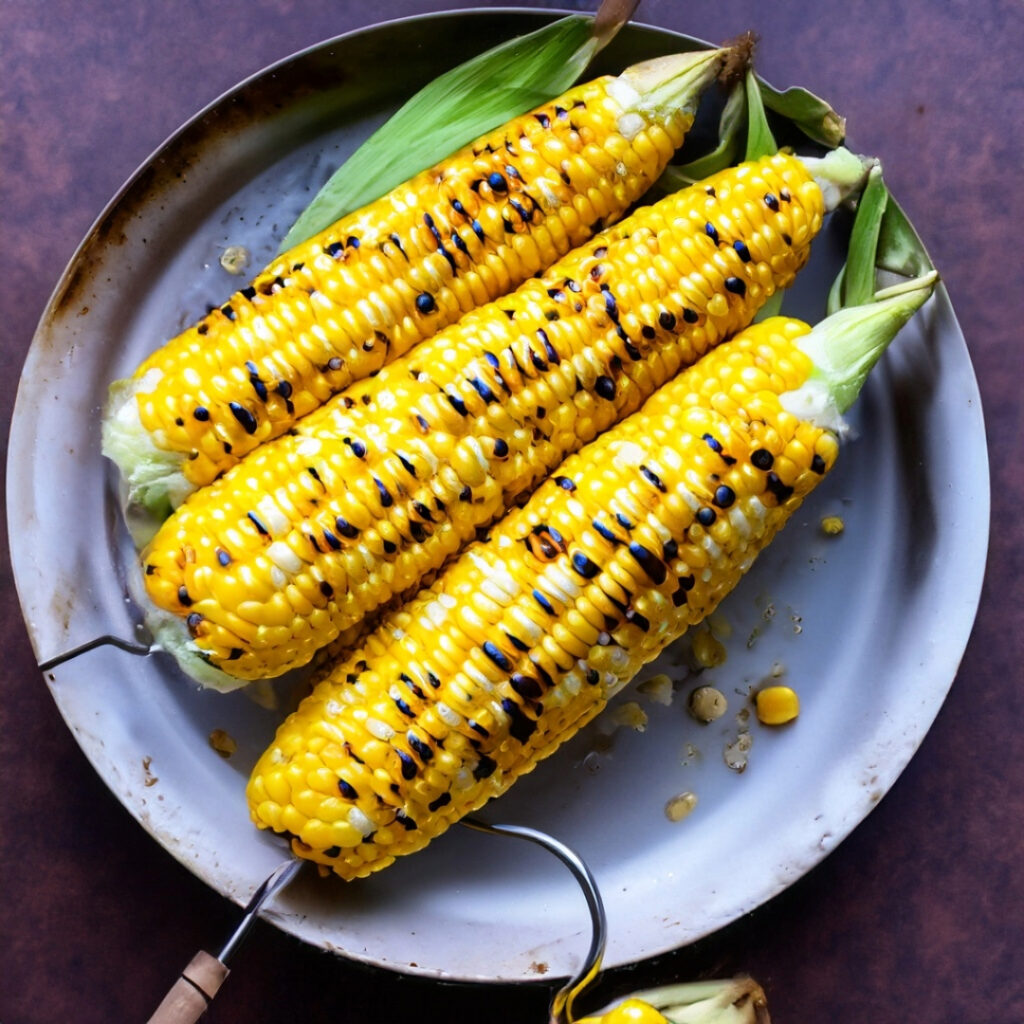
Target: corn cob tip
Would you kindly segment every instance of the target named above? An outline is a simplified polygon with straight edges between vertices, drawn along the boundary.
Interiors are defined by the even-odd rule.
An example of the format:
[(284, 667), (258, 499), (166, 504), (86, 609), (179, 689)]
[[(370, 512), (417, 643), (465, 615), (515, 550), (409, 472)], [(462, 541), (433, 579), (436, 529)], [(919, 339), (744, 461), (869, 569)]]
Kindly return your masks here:
[(753, 67), (756, 49), (759, 38), (754, 31), (748, 31), (722, 44), (727, 53), (718, 77), (720, 85), (726, 89), (730, 89), (740, 83), (747, 71)]
[(640, 115), (661, 118), (675, 111), (692, 113), (696, 110), (701, 94), (715, 80), (730, 51), (727, 47), (669, 55), (651, 59), (628, 67), (609, 85), (609, 90), (624, 107), (623, 117)]
[(847, 199), (860, 193), (864, 188), (871, 170), (879, 163), (875, 158), (858, 155), (841, 146), (829, 152), (823, 157), (803, 156), (801, 160), (821, 190), (824, 198), (826, 212), (831, 212)]
[(799, 388), (784, 394), (781, 399), (784, 408), (817, 425), (831, 428), (841, 435), (847, 430), (842, 416), (854, 403), (871, 369), (902, 328), (933, 293), (939, 279), (937, 271), (933, 270), (912, 280), (876, 293), (871, 303), (844, 308), (828, 317), (797, 341), (797, 347), (812, 359), (813, 369), (806, 382)]
[(584, 1018), (579, 1024), (659, 1024), (771, 1024), (764, 989), (748, 975), (734, 978), (676, 984), (635, 993), (613, 1007), (602, 1011), (600, 1016)]

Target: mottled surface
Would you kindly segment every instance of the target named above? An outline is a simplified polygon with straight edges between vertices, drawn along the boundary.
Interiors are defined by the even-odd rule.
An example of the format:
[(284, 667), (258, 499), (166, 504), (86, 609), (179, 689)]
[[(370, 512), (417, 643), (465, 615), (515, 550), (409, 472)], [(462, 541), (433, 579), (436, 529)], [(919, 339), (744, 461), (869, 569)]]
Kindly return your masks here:
[[(1022, 1020), (1024, 957), (1021, 946), (1024, 713), (1020, 668), (1024, 649), (1024, 499), (1021, 326), (1024, 321), (1024, 284), (1018, 236), (1024, 225), (1024, 194), (1019, 187), (1024, 115), (1024, 11), (1012, 0), (884, 5), (828, 0), (816, 5), (644, 0), (640, 19), (714, 40), (754, 27), (762, 36), (761, 71), (778, 86), (799, 82), (828, 97), (846, 115), (858, 147), (885, 156), (890, 185), (921, 230), (952, 295), (979, 376), (990, 440), (995, 528), (978, 622), (950, 697), (912, 764), (874, 813), (824, 863), (768, 906), (694, 947), (606, 978), (601, 995), (672, 979), (749, 971), (764, 983), (777, 1022), (909, 1020), (957, 1024)], [(5, 6), (0, 197), (8, 269), (0, 281), (5, 422), (9, 420), (17, 375), (50, 290), (93, 218), (136, 166), (181, 122), (237, 80), (310, 43), (369, 22), (438, 8), (426, 0), (381, 0), (372, 7), (338, 0), (200, 0), (95, 3), (13, 0)], [(3, 1023), (144, 1020), (195, 949), (218, 944), (238, 913), (165, 854), (112, 798), (84, 759), (39, 678), (20, 616), (5, 549), (0, 579), (5, 657), (1, 706), (0, 948), (5, 953), (0, 1012)], [(491, 989), (444, 985), (368, 970), (311, 950), (261, 924), (207, 1019), (212, 1021), (543, 1020), (549, 991), (543, 986)]]

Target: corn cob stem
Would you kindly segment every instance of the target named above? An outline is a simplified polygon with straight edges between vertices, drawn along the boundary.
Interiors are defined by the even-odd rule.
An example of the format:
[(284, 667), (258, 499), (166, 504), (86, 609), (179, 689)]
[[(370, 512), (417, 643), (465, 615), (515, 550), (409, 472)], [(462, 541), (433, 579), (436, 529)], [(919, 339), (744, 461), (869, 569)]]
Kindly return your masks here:
[(701, 92), (715, 77), (726, 50), (713, 50), (662, 58), (576, 88), (491, 133), (278, 258), (241, 291), (148, 358), (129, 380), (114, 383), (103, 425), (103, 451), (120, 466), (129, 500), (160, 518), (193, 489), (210, 481), (262, 443), (287, 432), (295, 422), (352, 382), (363, 379), (471, 309), (505, 293), (622, 216), (658, 176), (689, 130)]
[[(196, 677), (229, 688), (233, 680), (274, 676), (301, 664), (376, 607), (411, 588), (532, 487), (568, 453), (635, 409), (662, 383), (724, 337), (747, 324), (767, 297), (790, 282), (807, 257), (824, 212), (820, 189), (797, 157), (781, 154), (723, 173), (636, 214), (505, 299), (472, 314), (366, 382), (345, 393), (181, 506), (143, 554), (149, 597), (161, 611), (150, 616), (150, 627)], [(823, 160), (822, 171), (840, 166), (852, 183), (863, 175), (859, 161)]]

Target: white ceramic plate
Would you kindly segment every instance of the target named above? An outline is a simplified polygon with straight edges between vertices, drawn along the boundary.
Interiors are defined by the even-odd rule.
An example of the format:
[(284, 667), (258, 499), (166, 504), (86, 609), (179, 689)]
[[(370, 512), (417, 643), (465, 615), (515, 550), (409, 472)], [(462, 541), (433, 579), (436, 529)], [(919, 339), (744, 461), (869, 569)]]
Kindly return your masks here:
[[(634, 961), (689, 942), (755, 908), (805, 873), (861, 821), (913, 756), (953, 680), (976, 611), (987, 543), (988, 487), (986, 447), (979, 397), (964, 341), (946, 295), (941, 289), (877, 368), (852, 418), (860, 438), (848, 446), (837, 468), (722, 609), (732, 627), (727, 664), (704, 675), (730, 697), (730, 712), (714, 726), (698, 727), (686, 714), (687, 679), (669, 708), (630, 692), (651, 716), (646, 734), (620, 729), (600, 754), (594, 725), (488, 809), (485, 817), (544, 828), (575, 847), (594, 869), (606, 902), (610, 927), (609, 966)], [(412, 91), (449, 64), (543, 20), (537, 13), (491, 11), (438, 16), (381, 26), (318, 46), (245, 82), (191, 121), (144, 165), (101, 216), (75, 255), (43, 317), (23, 373), (11, 434), (8, 493), (13, 562), (24, 614), (40, 663), (105, 632), (131, 638), (138, 615), (126, 596), (133, 551), (118, 516), (113, 475), (99, 453), (98, 418), (109, 380), (126, 375), (147, 352), (238, 287), (217, 261), (227, 244), (246, 245), (258, 267), (327, 173)], [(83, 750), (110, 788), (155, 839), (219, 892), (241, 903), (283, 857), (282, 847), (250, 827), (243, 792), (248, 769), (273, 732), (278, 716), (239, 694), (200, 693), (164, 655), (142, 658), (103, 647), (48, 672), (47, 683)], [(571, 973), (587, 949), (589, 926), (582, 897), (561, 866), (541, 850), (456, 827), (431, 848), (362, 883), (302, 879), (281, 897), (269, 917), (313, 945), (398, 970), (465, 979), (517, 980)], [(749, 691), (777, 663), (803, 698), (799, 723), (775, 732), (743, 720)], [(836, 230), (822, 238), (786, 309), (816, 319), (840, 256)], [(632, 26), (600, 61), (613, 70), (642, 57), (697, 45), (670, 33)], [(746, 727), (754, 740), (744, 774), (726, 768), (722, 751)], [(689, 818), (673, 824), (665, 815), (665, 801), (687, 790), (699, 800)], [(238, 740), (238, 754), (225, 761), (207, 743), (216, 727)], [(391, 71), (373, 82), (346, 79), (345, 68), (387, 65)], [(827, 541), (817, 524), (829, 512), (843, 515), (846, 533)], [(672, 676), (682, 680), (678, 649), (664, 659)]]

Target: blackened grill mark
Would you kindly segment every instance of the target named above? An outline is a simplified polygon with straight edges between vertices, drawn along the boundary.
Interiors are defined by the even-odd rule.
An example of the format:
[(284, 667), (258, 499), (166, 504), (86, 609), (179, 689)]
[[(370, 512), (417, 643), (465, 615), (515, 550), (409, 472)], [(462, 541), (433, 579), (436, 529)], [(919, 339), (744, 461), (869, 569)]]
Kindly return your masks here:
[(521, 743), (526, 743), (537, 728), (537, 722), (526, 715), (516, 702), (509, 698), (503, 698), (501, 707), (509, 717), (509, 732), (512, 737)]
[(403, 751), (399, 750), (396, 752), (400, 760), (402, 777), (406, 780), (410, 780), (416, 777), (418, 770), (416, 763), (411, 756)]
[(358, 791), (349, 783), (345, 780), (340, 778), (338, 780), (338, 787), (339, 791), (344, 798), (350, 800), (356, 800), (358, 797)]
[(639, 467), (640, 472), (648, 482), (652, 484), (658, 490), (663, 493), (667, 493), (667, 488), (658, 476), (645, 465)]
[(488, 176), (487, 182), (492, 191), (503, 194), (508, 191), (508, 185), (503, 175), (499, 172), (495, 171)]
[(473, 219), (471, 223), (471, 227), (481, 242), (485, 241), (485, 232), (477, 219)]
[(763, 198), (766, 205), (772, 210), (776, 212), (779, 210), (779, 203), (777, 197), (771, 193), (766, 193)]
[(346, 445), (348, 445), (355, 456), (360, 459), (364, 458), (366, 454), (366, 446), (360, 441), (345, 437), (343, 440)]
[(254, 513), (250, 511), (246, 515), (254, 525), (260, 535), (268, 536), (269, 532), (265, 525), (261, 521)]
[(731, 487), (723, 484), (716, 488), (713, 501), (716, 506), (723, 509), (731, 507), (735, 501), (735, 493)]
[(217, 560), (221, 566), (226, 566), (230, 564), (232, 560), (230, 555), (224, 548), (217, 548), (216, 553)]
[(210, 414), (207, 408), (198, 405), (193, 411), (193, 415), (195, 419), (201, 422), (207, 422), (210, 418)]
[(422, 432), (425, 433), (429, 432), (430, 426), (428, 421), (420, 414), (416, 414), (415, 418), (418, 425)]
[(415, 479), (417, 475), (414, 464), (400, 452), (395, 452), (398, 458), (405, 471), (409, 473)]
[(323, 536), (325, 541), (332, 550), (339, 550), (342, 546), (341, 542), (335, 534), (325, 527), (323, 530)]
[(465, 242), (457, 231), (453, 231), (451, 235), (451, 241), (459, 251), (466, 255), (469, 255), (469, 249)]
[(777, 501), (781, 504), (788, 500), (794, 492), (794, 488), (784, 484), (779, 476), (774, 472), (769, 472), (767, 477), (766, 484), (767, 489), (776, 497)]
[(532, 365), (539, 371), (543, 373), (549, 368), (547, 364), (540, 355), (531, 348), (529, 349)]
[(678, 545), (676, 541), (671, 538), (663, 544), (663, 557), (666, 561), (670, 561), (676, 557), (678, 553)]
[(233, 322), (236, 318), (236, 314), (234, 310), (229, 304), (225, 304), (220, 310), (223, 315)]
[(447, 392), (445, 392), (445, 396), (449, 402), (459, 415), (463, 417), (467, 415), (467, 410), (464, 402), (457, 396)]
[(479, 377), (471, 377), (470, 382), (479, 395), (484, 399), (485, 403), (490, 404), (497, 401), (495, 394), (487, 384)]
[(746, 294), (746, 285), (744, 281), (737, 277), (731, 276), (726, 278), (724, 284), (727, 291), (742, 296)]
[(547, 129), (550, 125), (550, 119), (546, 114), (542, 113), (534, 114), (535, 119), (540, 123), (541, 127)]
[(616, 520), (622, 527), (628, 531), (633, 530), (633, 524), (626, 516), (621, 513), (616, 513)]
[(436, 303), (434, 297), (425, 291), (416, 296), (415, 303), (418, 311), (422, 314), (426, 315), (436, 310)]
[(661, 312), (659, 315), (659, 323), (662, 328), (666, 330), (673, 330), (676, 324), (676, 317), (671, 312), (666, 310)]
[(383, 483), (377, 476), (372, 476), (374, 482), (378, 490), (382, 506), (386, 508), (393, 505), (393, 497)]
[(408, 257), (402, 245), (400, 237), (395, 233), (391, 233), (389, 236), (390, 241), (394, 244), (401, 254), (406, 260), (408, 263)]
[(654, 339), (656, 335), (656, 331), (654, 327), (650, 325), (644, 324), (641, 328), (641, 333), (645, 339), (650, 340)]
[(234, 402), (230, 402), (229, 407), (235, 418), (243, 428), (249, 436), (256, 432), (258, 425), (257, 420), (250, 411), (238, 403)]
[(772, 467), (774, 460), (772, 453), (766, 449), (761, 448), (754, 451), (751, 456), (751, 462), (757, 469), (764, 470), (768, 470)]
[(508, 456), (509, 452), (509, 448), (508, 443), (503, 439), (499, 438), (494, 441), (494, 447), (493, 449), (495, 457), (500, 458), (504, 458)]
[(711, 222), (707, 222), (705, 225), (705, 232), (717, 246), (719, 242), (719, 235), (717, 230)]
[(385, 553), (390, 555), (396, 553), (397, 549), (397, 545), (393, 542), (383, 538), (382, 542), (382, 546)]
[(531, 594), (540, 607), (549, 614), (555, 614), (553, 607), (545, 596), (538, 590), (534, 589)]
[(344, 242), (336, 241), (324, 247), (324, 252), (329, 256), (335, 259), (341, 259), (344, 255)]
[(467, 723), (472, 730), (487, 739), (490, 735), (489, 731), (482, 725), (474, 720), (470, 719)]
[(430, 745), (422, 740), (414, 733), (410, 731), (406, 734), (406, 738), (415, 754), (425, 763), (431, 761), (434, 755), (434, 752)]
[(354, 539), (358, 534), (358, 529), (342, 517), (338, 516), (335, 521), (335, 527), (342, 536), (348, 539)]
[(494, 773), (497, 767), (496, 761), (486, 756), (481, 756), (476, 766), (473, 771), (474, 778), (479, 781), (487, 778)]
[(716, 521), (717, 515), (712, 508), (705, 506), (698, 511), (696, 516), (697, 520), (702, 526), (709, 527)]
[(413, 510), (422, 518), (430, 522), (433, 522), (433, 517), (428, 507), (421, 502), (417, 501), (413, 503)]
[(529, 649), (529, 645), (518, 637), (507, 631), (505, 631), (505, 636), (516, 649), (522, 652), (527, 652)]
[(415, 521), (410, 521), (410, 533), (414, 541), (421, 544), (426, 538), (427, 532), (421, 524)]
[(525, 209), (516, 199), (510, 199), (509, 203), (522, 219), (526, 223), (530, 222), (532, 218), (532, 214)]
[(193, 602), (188, 592), (186, 587), (184, 585), (179, 586), (177, 594), (179, 602), (186, 607), (190, 607)]
[(201, 335), (206, 335), (209, 330), (209, 324), (204, 323), (197, 326), (197, 333)]
[(622, 543), (609, 528), (605, 526), (598, 520), (594, 519), (591, 524), (601, 537), (613, 544)]
[(198, 613), (193, 612), (188, 615), (186, 619), (186, 624), (190, 635), (195, 639), (198, 635), (200, 626), (204, 618)]
[(822, 456), (816, 453), (812, 458), (810, 467), (812, 471), (819, 475), (824, 474), (826, 467), (825, 461)]
[(436, 811), (450, 803), (452, 799), (450, 793), (444, 792), (428, 804), (428, 809), (433, 812)]
[(686, 323), (693, 324), (698, 322), (699, 318), (699, 314), (694, 310), (690, 308), (683, 308), (683, 318)]
[(520, 673), (514, 673), (510, 679), (510, 684), (515, 692), (525, 699), (537, 699), (542, 696), (543, 690), (539, 682), (531, 677)]
[(600, 567), (581, 552), (575, 552), (572, 556), (571, 563), (575, 571), (585, 579), (592, 579), (600, 573)]
[(637, 611), (630, 609), (626, 614), (626, 620), (639, 628), (646, 633), (650, 628), (650, 623), (648, 619)]
[(536, 333), (544, 346), (547, 357), (550, 363), (555, 365), (559, 365), (561, 360), (551, 343), (545, 330), (539, 327)]
[(417, 830), (418, 826), (416, 822), (401, 810), (397, 810), (395, 820), (407, 831)]
[(663, 583), (667, 575), (667, 567), (664, 562), (648, 549), (636, 542), (631, 542), (629, 546), (630, 553), (650, 579), (657, 585)]
[(395, 705), (402, 714), (410, 718), (415, 717), (415, 713), (403, 699), (399, 697), (393, 698)]
[(752, 258), (747, 245), (742, 240), (738, 240), (733, 243), (733, 247), (743, 263), (750, 262)]
[(576, 491), (576, 485), (568, 476), (557, 476), (555, 479), (555, 483), (564, 490), (571, 492)]
[(485, 641), (482, 647), (483, 653), (499, 668), (503, 671), (511, 671), (511, 664), (508, 659), (500, 649), (490, 641)]

